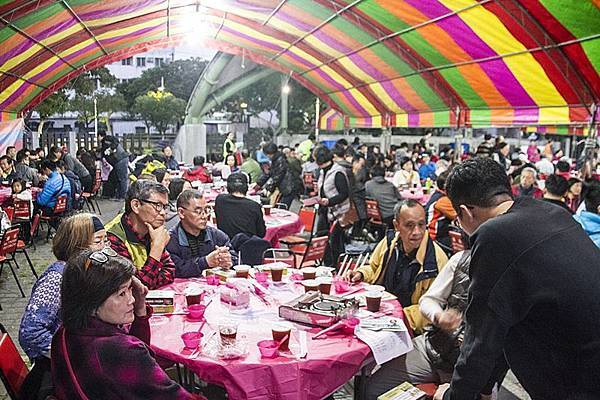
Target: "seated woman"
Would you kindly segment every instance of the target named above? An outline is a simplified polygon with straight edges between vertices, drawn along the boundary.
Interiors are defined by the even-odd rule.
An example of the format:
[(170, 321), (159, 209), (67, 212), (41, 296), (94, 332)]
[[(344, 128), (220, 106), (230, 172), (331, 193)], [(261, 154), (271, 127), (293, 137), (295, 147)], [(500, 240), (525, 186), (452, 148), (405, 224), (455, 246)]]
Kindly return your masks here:
[(225, 180), (233, 173), (235, 173), (239, 171), (239, 166), (238, 168), (236, 157), (232, 154), (228, 154), (225, 159), (223, 167), (221, 169), (221, 176), (223, 180)]
[(50, 348), (53, 335), (59, 327), (61, 322), (59, 314), (60, 304), (60, 290), (64, 266), (69, 258), (86, 249), (101, 250), (106, 244), (106, 232), (102, 223), (97, 217), (91, 214), (81, 213), (64, 220), (59, 227), (53, 241), (52, 249), (57, 261), (50, 265), (33, 286), (32, 293), (22, 318), (19, 330), (19, 344), (34, 365), (23, 386), (21, 398), (36, 399), (45, 399), (52, 389), (50, 371)]
[(420, 187), (420, 182), (419, 173), (415, 169), (413, 161), (407, 157), (403, 157), (400, 162), (401, 169), (397, 171), (394, 175), (393, 179), (393, 183), (397, 188)]
[(61, 313), (63, 324), (54, 336), (52, 344), (52, 375), (56, 396), (60, 399), (70, 400), (85, 399), (198, 399), (202, 397), (190, 394), (170, 378), (157, 363), (149, 346), (150, 340), (149, 318), (152, 312), (150, 307), (146, 307), (145, 300), (148, 290), (135, 276), (136, 269), (130, 261), (117, 255), (112, 249), (106, 248), (97, 252), (86, 251), (68, 261), (63, 276)]

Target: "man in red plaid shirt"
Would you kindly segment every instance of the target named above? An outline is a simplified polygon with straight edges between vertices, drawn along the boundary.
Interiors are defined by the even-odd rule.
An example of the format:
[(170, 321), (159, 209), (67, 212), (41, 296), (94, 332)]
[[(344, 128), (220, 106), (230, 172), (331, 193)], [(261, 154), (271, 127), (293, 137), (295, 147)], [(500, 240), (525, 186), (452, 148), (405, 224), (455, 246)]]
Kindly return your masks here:
[(165, 247), (169, 241), (170, 237), (164, 225), (166, 211), (169, 206), (168, 201), (168, 189), (159, 183), (148, 180), (138, 180), (132, 184), (127, 193), (125, 201), (125, 213), (119, 215), (106, 225), (109, 240), (113, 249), (120, 255), (131, 260), (137, 269), (137, 277), (151, 290), (173, 282), (175, 266)]

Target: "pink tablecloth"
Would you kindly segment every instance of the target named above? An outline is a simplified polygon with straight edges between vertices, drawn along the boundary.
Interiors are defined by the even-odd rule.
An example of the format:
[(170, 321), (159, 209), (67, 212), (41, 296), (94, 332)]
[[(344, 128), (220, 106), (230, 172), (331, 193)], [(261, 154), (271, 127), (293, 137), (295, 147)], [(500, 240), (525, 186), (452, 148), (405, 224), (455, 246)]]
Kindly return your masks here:
[[(269, 299), (274, 305), (268, 307), (252, 295), (249, 311), (242, 315), (231, 314), (215, 295), (205, 315), (207, 323), (203, 329), (205, 338), (210, 338), (207, 347), (218, 338), (218, 334), (212, 335), (218, 328), (218, 321), (225, 317), (239, 320), (238, 335), (246, 344), (249, 353), (244, 359), (227, 361), (207, 357), (201, 353), (197, 358), (189, 359), (190, 350), (184, 348), (180, 336), (184, 331), (197, 330), (201, 323), (190, 321), (185, 315), (157, 316), (151, 318), (152, 346), (158, 356), (186, 365), (203, 380), (225, 386), (231, 400), (263, 400), (267, 399), (292, 400), (315, 400), (324, 398), (353, 377), (372, 356), (369, 347), (358, 339), (340, 334), (321, 339), (312, 340), (312, 336), (320, 329), (294, 324), (290, 341), (291, 352), (274, 359), (261, 359), (256, 343), (261, 340), (271, 339), (270, 322), (278, 320), (278, 304), (292, 299), (302, 293), (301, 287), (295, 282), (276, 288), (271, 287)], [(308, 356), (304, 359), (297, 359), (294, 354), (299, 350), (298, 338), (300, 329), (308, 332)], [(396, 316), (402, 316), (402, 309), (396, 300), (382, 303), (382, 308), (394, 309)], [(171, 287), (181, 294), (190, 281), (178, 279)], [(183, 295), (176, 295), (177, 308), (181, 309), (185, 299)]]
[(299, 215), (290, 211), (279, 209), (272, 209), (271, 214), (267, 216), (264, 216), (266, 227), (266, 233), (264, 239), (270, 241), (274, 247), (278, 247), (279, 243), (279, 239), (292, 234), (298, 233), (302, 230), (303, 225), (299, 218)]
[(4, 204), (11, 196), (12, 195), (12, 191), (11, 187), (1, 186), (0, 187), (0, 205)]

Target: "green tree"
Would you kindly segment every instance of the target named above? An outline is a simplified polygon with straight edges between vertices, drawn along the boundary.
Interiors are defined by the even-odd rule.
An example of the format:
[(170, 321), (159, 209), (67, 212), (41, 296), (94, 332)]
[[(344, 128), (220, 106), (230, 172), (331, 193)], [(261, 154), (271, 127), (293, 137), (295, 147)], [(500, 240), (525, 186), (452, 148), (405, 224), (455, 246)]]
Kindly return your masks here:
[(181, 99), (187, 103), (193, 89), (201, 74), (204, 70), (208, 62), (199, 58), (192, 58), (190, 59), (173, 61), (151, 69), (145, 70), (139, 78), (132, 79), (118, 85), (117, 89), (119, 93), (122, 93), (127, 102), (127, 109), (133, 111), (135, 100), (138, 96), (142, 96), (151, 91), (157, 90), (161, 84), (161, 78), (163, 78), (166, 90), (171, 93), (177, 98)]
[[(98, 99), (103, 92), (97, 93), (98, 83), (102, 87), (113, 87), (116, 83), (116, 79), (106, 68), (102, 67), (82, 74), (77, 77), (70, 86), (72, 93), (69, 103), (68, 110), (76, 113), (79, 121), (84, 123), (84, 127), (88, 127), (94, 121), (94, 95)], [(98, 115), (101, 111), (100, 106), (98, 108)]]
[(112, 91), (104, 90), (97, 95), (97, 101), (98, 113), (104, 121), (107, 127), (109, 135), (112, 135), (112, 131), (110, 123), (110, 118), (115, 112), (124, 111), (126, 110), (126, 102), (124, 96), (120, 93)]
[(40, 117), (40, 122), (38, 126), (38, 134), (42, 134), (45, 121), (55, 114), (60, 114), (66, 111), (68, 98), (64, 90), (60, 90), (56, 92), (49, 96), (34, 108), (35, 111), (37, 111)]
[(150, 127), (156, 128), (163, 137), (167, 129), (174, 126), (182, 121), (185, 112), (186, 102), (176, 97), (172, 93), (161, 91), (149, 91), (146, 95), (136, 97), (133, 108), (134, 113), (142, 119), (147, 127), (148, 135), (150, 131)]

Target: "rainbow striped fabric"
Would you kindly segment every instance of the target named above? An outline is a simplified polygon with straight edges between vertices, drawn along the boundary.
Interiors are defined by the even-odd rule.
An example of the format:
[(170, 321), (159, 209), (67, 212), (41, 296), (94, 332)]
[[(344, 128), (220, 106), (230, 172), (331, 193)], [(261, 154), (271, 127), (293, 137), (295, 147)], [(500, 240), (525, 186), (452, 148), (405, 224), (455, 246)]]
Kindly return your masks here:
[(556, 126), (588, 123), (591, 105), (600, 102), (600, 0), (177, 0), (6, 0), (0, 2), (0, 112), (23, 114), (83, 71), (153, 48), (168, 47), (187, 41), (248, 57), (261, 64), (288, 73), (327, 103), (332, 108), (321, 117), (321, 125), (327, 128), (396, 126), (400, 127), (545, 125)]

